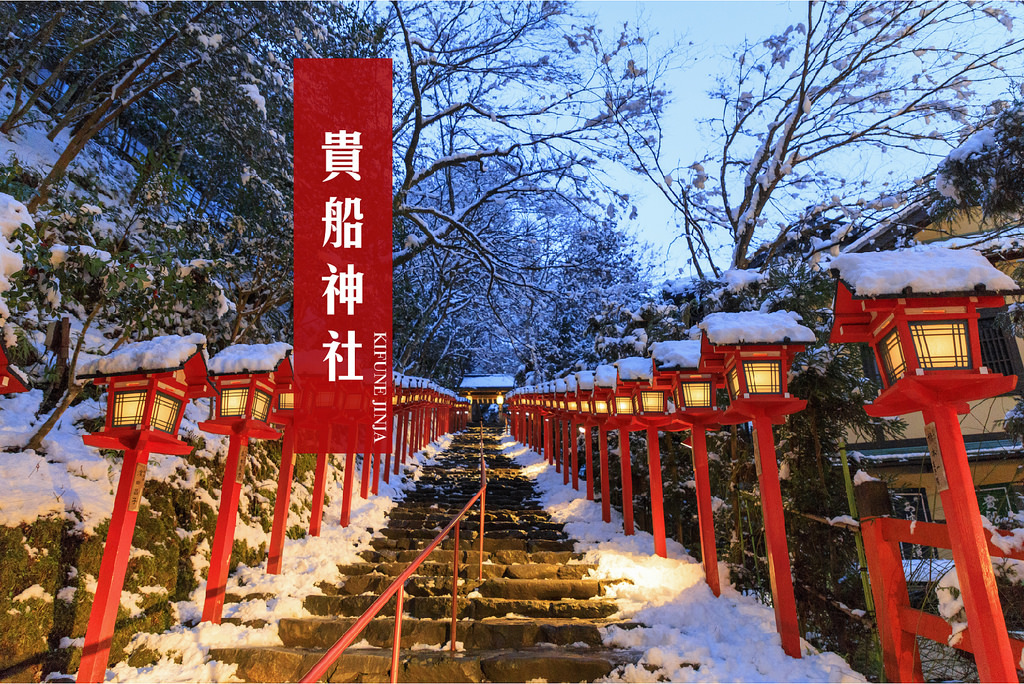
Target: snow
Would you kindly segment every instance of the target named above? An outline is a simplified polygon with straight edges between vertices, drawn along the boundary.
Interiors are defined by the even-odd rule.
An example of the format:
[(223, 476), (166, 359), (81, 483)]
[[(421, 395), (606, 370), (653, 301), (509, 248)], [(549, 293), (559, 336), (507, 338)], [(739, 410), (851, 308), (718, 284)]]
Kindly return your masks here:
[(53, 603), (53, 596), (49, 593), (39, 584), (34, 584), (12, 598), (12, 602), (26, 602), (34, 599), (49, 603)]
[(574, 374), (570, 374), (564, 378), (564, 383), (565, 381), (567, 391), (571, 393), (577, 392), (577, 382), (576, 378)]
[(696, 369), (699, 365), (701, 344), (700, 340), (682, 340), (674, 341), (655, 342), (651, 346), (652, 357), (659, 370), (671, 370)]
[(87, 400), (70, 408), (43, 441), (44, 454), (20, 450), (48, 416), (35, 417), (43, 397), (42, 389), (35, 389), (25, 393), (0, 396), (0, 449), (10, 449), (0, 452), (0, 481), (7, 483), (4, 495), (0, 499), (0, 525), (11, 527), (34, 522), (38, 518), (53, 515), (72, 520), (80, 531), (91, 534), (104, 519), (108, 518), (113, 507), (113, 483), (108, 462), (97, 449), (84, 445), (75, 422), (104, 415), (104, 407), (95, 400)]
[(725, 283), (727, 292), (738, 293), (750, 285), (762, 283), (766, 280), (766, 275), (755, 271), (739, 269), (732, 269), (722, 273), (721, 280)]
[(215, 375), (237, 373), (246, 373), (269, 372), (275, 370), (279, 363), (286, 358), (292, 350), (292, 346), (286, 343), (274, 343), (270, 344), (238, 344), (227, 347), (209, 360), (208, 365), (210, 373)]
[(620, 606), (615, 619), (639, 622), (641, 627), (625, 630), (614, 626), (603, 629), (605, 646), (642, 650), (640, 663), (619, 668), (603, 681), (621, 682), (688, 681), (849, 682), (866, 680), (834, 653), (817, 653), (811, 645), (802, 641), (803, 659), (792, 659), (783, 653), (771, 608), (737, 592), (728, 582), (725, 563), (719, 565), (723, 583), (722, 596), (716, 598), (704, 582), (703, 568), (675, 540), (667, 540), (668, 559), (653, 555), (653, 536), (641, 531), (628, 538), (622, 534), (622, 517), (613, 509), (611, 524), (601, 521), (601, 506), (562, 484), (562, 476), (539, 455), (506, 436), (503, 447), (536, 483), (541, 493), (541, 502), (554, 521), (564, 523), (566, 533), (578, 540), (575, 550), (586, 553), (582, 562), (598, 565), (589, 577), (593, 579), (626, 579), (631, 582), (612, 585), (607, 592)]
[(69, 252), (75, 252), (92, 257), (97, 258), (106, 263), (111, 262), (112, 258), (111, 253), (86, 245), (78, 245), (70, 246), (57, 244), (52, 246), (50, 250), (51, 255), (49, 260), (51, 265), (57, 266), (65, 262)]
[(748, 343), (806, 343), (815, 342), (815, 336), (812, 330), (800, 324), (801, 317), (796, 313), (788, 311), (777, 311), (770, 313), (750, 312), (728, 313), (723, 312), (710, 314), (699, 324), (711, 343), (718, 345)]
[(580, 371), (575, 374), (579, 391), (593, 391), (595, 384), (595, 375), (593, 371)]
[(968, 159), (972, 156), (982, 153), (985, 147), (991, 147), (996, 145), (995, 132), (993, 128), (987, 128), (975, 132), (956, 148), (947, 155), (946, 159), (950, 161), (960, 161)]
[(25, 206), (7, 193), (0, 193), (0, 326), (4, 325), (10, 314), (9, 309), (2, 296), (11, 289), (10, 277), (22, 269), (24, 264), (22, 256), (15, 250), (21, 248), (21, 242), (12, 239), (14, 233), (22, 224), (26, 224), (34, 228), (34, 221)]
[(265, 98), (261, 95), (257, 86), (253, 84), (240, 84), (240, 87), (243, 91), (254, 103), (257, 109), (263, 114), (264, 118), (267, 118), (266, 102)]
[(180, 368), (184, 363), (201, 349), (205, 350), (206, 338), (199, 332), (187, 336), (169, 335), (156, 337), (152, 339), (128, 344), (105, 356), (97, 357), (80, 364), (76, 376), (81, 378), (139, 371), (150, 371)]
[(862, 470), (858, 470), (853, 477), (853, 481), (854, 485), (859, 485), (871, 481), (880, 481), (879, 478), (874, 477)]
[(619, 379), (623, 381), (651, 381), (653, 378), (653, 370), (652, 359), (639, 357), (629, 357), (618, 360), (614, 364), (618, 369)]
[(617, 380), (618, 374), (615, 366), (604, 364), (598, 366), (594, 374), (594, 381), (597, 386), (605, 388), (615, 388), (617, 385)]
[(953, 249), (935, 246), (931, 247), (881, 252), (859, 253), (846, 253), (832, 259), (829, 266), (839, 272), (839, 276), (855, 296), (864, 297), (902, 295), (907, 287), (915, 294), (930, 294), (960, 292), (974, 292), (979, 285), (990, 291), (1016, 291), (1020, 289), (1013, 279), (992, 265), (981, 253), (971, 249)]
[(508, 375), (489, 375), (485, 376), (468, 376), (463, 378), (459, 386), (460, 389), (480, 389), (503, 388), (511, 388), (515, 385), (515, 381), (513, 377)]

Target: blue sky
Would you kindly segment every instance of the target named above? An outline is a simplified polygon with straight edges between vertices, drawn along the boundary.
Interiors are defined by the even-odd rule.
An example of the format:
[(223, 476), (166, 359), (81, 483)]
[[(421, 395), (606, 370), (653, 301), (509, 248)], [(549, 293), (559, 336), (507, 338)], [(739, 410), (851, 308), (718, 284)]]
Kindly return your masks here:
[[(608, 0), (578, 2), (577, 7), (583, 12), (595, 15), (599, 24), (608, 31), (618, 30), (623, 22), (652, 28), (658, 35), (653, 39), (654, 47), (665, 47), (679, 40), (691, 53), (680, 69), (670, 74), (666, 82), (672, 93), (672, 101), (664, 117), (665, 122), (673, 122), (666, 158), (689, 163), (703, 156), (709, 142), (702, 138), (696, 122), (716, 114), (716, 106), (706, 94), (714, 85), (714, 78), (731, 60), (734, 49), (745, 40), (760, 40), (806, 18), (806, 6), (804, 2), (744, 1), (663, 1)], [(670, 247), (674, 234), (674, 211), (658, 192), (640, 180), (631, 183), (627, 173), (621, 178), (632, 187), (626, 189), (638, 197), (639, 216), (632, 226), (641, 239), (652, 244), (657, 261), (665, 265), (658, 277), (677, 277), (679, 268), (684, 267), (688, 255), (682, 242)]]

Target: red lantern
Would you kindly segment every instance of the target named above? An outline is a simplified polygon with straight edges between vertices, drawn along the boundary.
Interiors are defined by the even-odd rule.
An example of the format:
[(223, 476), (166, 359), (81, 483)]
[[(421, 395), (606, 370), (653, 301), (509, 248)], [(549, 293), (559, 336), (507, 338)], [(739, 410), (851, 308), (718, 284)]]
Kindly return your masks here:
[(277, 439), (282, 435), (270, 425), (270, 413), (277, 390), (277, 375), (291, 379), (290, 345), (279, 343), (266, 345), (234, 345), (223, 350), (211, 359), (209, 366), (217, 394), (215, 418), (199, 424), (200, 429), (210, 433), (230, 435), (229, 448), (224, 470), (217, 524), (213, 542), (202, 621), (221, 622), (229, 560), (233, 544), (238, 502), (244, 475), (249, 439)]
[[(837, 286), (831, 342), (864, 342), (872, 346), (885, 387), (876, 400), (864, 406), (870, 416), (882, 417), (922, 412), (930, 455), (947, 521), (954, 559), (981, 681), (1016, 681), (1016, 670), (988, 550), (988, 535), (984, 530), (958, 418), (971, 410), (967, 402), (1013, 391), (1017, 377), (994, 374), (982, 365), (978, 309), (1004, 307), (1004, 293), (1019, 293), (1017, 284), (975, 251), (934, 248), (924, 250), (840, 255), (831, 264), (840, 279)], [(887, 676), (901, 676), (893, 666), (891, 648), (885, 648)], [(887, 622), (898, 622), (899, 616), (885, 616)], [(875, 596), (881, 606), (886, 598)]]
[(92, 380), (94, 384), (108, 386), (107, 413), (104, 427), (100, 432), (84, 436), (82, 441), (91, 446), (125, 451), (103, 555), (97, 588), (90, 614), (77, 682), (100, 682), (104, 679), (119, 602), (130, 553), (131, 542), (142, 495), (149, 456), (151, 452), (180, 455), (190, 453), (194, 447), (177, 437), (185, 405), (191, 398), (211, 394), (204, 351), (205, 336), (196, 334), (187, 337), (166, 336), (125, 346), (113, 353), (82, 365), (78, 373), (78, 380)]
[(696, 340), (658, 342), (651, 346), (655, 380), (671, 377), (674, 385), (673, 393), (679, 421), (691, 429), (691, 447), (695, 477), (697, 505), (703, 564), (707, 583), (716, 596), (720, 595), (720, 585), (712, 506), (706, 438), (707, 429), (718, 429), (720, 416), (716, 403), (717, 390), (722, 384), (721, 376), (714, 373), (699, 373), (701, 342)]
[(783, 422), (787, 414), (802, 410), (807, 401), (794, 398), (788, 392), (788, 371), (794, 355), (804, 349), (804, 343), (816, 341), (813, 331), (799, 324), (799, 316), (786, 310), (766, 314), (755, 312), (710, 314), (699, 325), (704, 332), (699, 368), (702, 373), (725, 374), (732, 404), (723, 417), (726, 422), (753, 422), (755, 461), (762, 504), (776, 624), (786, 653), (795, 658), (800, 658), (800, 641), (772, 425)]

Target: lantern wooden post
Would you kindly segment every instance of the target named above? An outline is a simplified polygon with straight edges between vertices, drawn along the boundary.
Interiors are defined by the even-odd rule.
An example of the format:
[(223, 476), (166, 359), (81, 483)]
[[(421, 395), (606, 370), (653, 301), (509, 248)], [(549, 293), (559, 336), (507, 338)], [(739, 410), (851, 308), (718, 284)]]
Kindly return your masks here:
[[(932, 468), (946, 517), (949, 537), (981, 682), (1017, 681), (1017, 665), (1011, 648), (988, 549), (989, 533), (984, 529), (958, 417), (971, 411), (968, 402), (1013, 391), (1017, 378), (990, 372), (982, 363), (978, 325), (979, 309), (1004, 307), (1006, 294), (1021, 292), (1016, 283), (976, 251), (933, 248), (922, 250), (840, 255), (831, 266), (838, 277), (831, 342), (868, 342), (873, 348), (885, 389), (864, 409), (870, 416), (883, 417), (922, 412)], [(906, 661), (901, 654), (886, 654), (884, 659), (889, 677), (908, 671), (905, 665), (890, 673), (895, 664)], [(900, 646), (889, 639), (883, 645)]]
[(229, 435), (229, 448), (225, 465), (216, 528), (212, 545), (202, 620), (217, 624), (221, 622), (230, 557), (234, 541), (238, 502), (245, 471), (249, 439), (280, 439), (280, 433), (268, 424), (269, 414), (276, 389), (276, 373), (283, 373), (286, 365), (290, 370), (290, 344), (268, 345), (235, 345), (219, 352), (210, 362), (210, 370), (218, 392), (217, 417), (199, 424), (202, 431)]
[(723, 423), (753, 422), (755, 459), (761, 500), (774, 613), (784, 652), (795, 658), (801, 658), (800, 636), (792, 578), (772, 424), (784, 423), (785, 416), (803, 409), (807, 401), (792, 397), (788, 392), (788, 373), (794, 355), (804, 349), (804, 343), (817, 341), (813, 331), (799, 324), (797, 314), (785, 311), (769, 313), (748, 312), (711, 314), (700, 323), (703, 333), (700, 361), (700, 371), (726, 376), (732, 403), (723, 416)]
[(324, 450), (319, 450), (316, 455), (316, 466), (314, 474), (314, 485), (311, 503), (312, 507), (309, 526), (309, 535), (313, 537), (320, 537), (325, 496), (327, 469), (329, 454)]
[(80, 666), (77, 675), (77, 682), (104, 682), (120, 599), (130, 555), (131, 543), (138, 513), (142, 486), (150, 453), (144, 444), (142, 449), (126, 449), (124, 455), (110, 523), (108, 528), (96, 591), (90, 613)]
[(695, 421), (691, 426), (691, 436), (693, 463), (695, 473), (696, 495), (703, 567), (705, 571), (706, 582), (715, 596), (720, 596), (721, 591), (714, 524), (706, 440), (706, 425)]
[(691, 447), (702, 561), (706, 582), (715, 596), (719, 596), (721, 592), (713, 514), (706, 439), (706, 430), (718, 427), (720, 411), (717, 407), (717, 391), (724, 381), (719, 375), (699, 372), (702, 345), (700, 340), (660, 341), (651, 345), (654, 383), (671, 388), (677, 413), (671, 429), (691, 429)]
[(276, 425), (282, 426), (283, 433), (281, 458), (268, 556), (267, 570), (268, 574), (280, 574), (290, 506), (290, 495), (293, 482), (295, 452), (296, 448), (295, 421), (296, 389), (293, 370), (289, 362), (287, 367), (281, 367), (276, 375), (277, 385), (277, 393), (274, 399), (274, 408), (271, 414), (271, 421)]
[(598, 426), (599, 442), (599, 455), (601, 471), (602, 520), (607, 523), (611, 523), (610, 506), (609, 458), (608, 453), (608, 433), (602, 423)]
[(585, 464), (586, 470), (586, 496), (587, 500), (594, 501), (593, 458), (592, 430), (590, 426), (585, 423), (583, 427), (584, 431)]
[(359, 426), (353, 423), (348, 426), (349, 436), (343, 476), (343, 485), (342, 508), (340, 520), (340, 525), (345, 528), (350, 524), (351, 503), (353, 494), (357, 440)]
[(628, 536), (635, 534), (633, 514), (633, 500), (630, 445), (628, 429), (619, 429), (619, 449), (622, 499), (624, 533)]
[[(98, 385), (108, 384), (107, 410), (102, 431), (82, 437), (85, 444), (99, 448), (123, 450), (124, 454), (101, 563), (97, 585), (84, 640), (82, 658), (77, 675), (77, 682), (102, 682), (105, 677), (121, 594), (130, 557), (131, 542), (142, 498), (150, 452), (180, 455), (191, 453), (193, 447), (177, 437), (185, 404), (190, 399), (211, 394), (204, 354), (205, 337), (200, 334), (186, 337), (168, 336), (126, 345), (116, 352), (82, 365), (77, 376), (81, 380), (89, 379)], [(3, 390), (16, 391), (25, 385), (4, 381)]]
[(287, 523), (290, 506), (290, 492), (293, 479), (295, 447), (295, 436), (293, 430), (285, 428), (282, 445), (282, 454), (270, 544), (268, 551), (268, 561), (267, 570), (268, 574), (280, 574), (283, 556), (283, 549), (287, 531)]

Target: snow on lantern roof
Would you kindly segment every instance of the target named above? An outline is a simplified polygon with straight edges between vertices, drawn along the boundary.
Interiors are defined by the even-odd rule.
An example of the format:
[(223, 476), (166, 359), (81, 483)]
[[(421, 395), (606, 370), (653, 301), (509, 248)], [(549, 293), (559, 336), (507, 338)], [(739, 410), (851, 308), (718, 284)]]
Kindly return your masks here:
[(598, 366), (595, 372), (595, 382), (596, 386), (615, 389), (617, 385), (617, 369), (612, 365), (603, 364)]
[(1016, 291), (1020, 289), (1013, 279), (995, 267), (978, 251), (971, 249), (954, 249), (938, 246), (926, 248), (876, 252), (842, 254), (832, 259), (829, 266), (848, 287), (855, 298), (884, 297), (985, 291), (992, 292)]
[(616, 361), (613, 365), (618, 368), (618, 379), (624, 381), (650, 381), (653, 377), (653, 370), (652, 359), (640, 357), (629, 357)]
[(563, 379), (555, 379), (554, 384), (555, 392), (561, 393), (565, 393), (567, 389), (567, 385)]
[(709, 342), (714, 345), (751, 344), (814, 343), (816, 338), (813, 331), (798, 322), (802, 319), (798, 314), (788, 311), (777, 311), (770, 313), (750, 312), (728, 313), (722, 312), (709, 314), (699, 325), (707, 337)]
[(574, 374), (568, 374), (564, 379), (566, 386), (567, 391), (574, 393), (577, 391), (577, 382), (576, 378)]
[(202, 350), (205, 359), (205, 349), (206, 339), (203, 334), (195, 333), (187, 336), (169, 335), (156, 337), (149, 340), (127, 344), (110, 354), (90, 359), (79, 366), (76, 375), (79, 380), (105, 376), (141, 372), (156, 372), (180, 369), (187, 360)]
[(275, 370), (280, 362), (284, 360), (292, 350), (292, 346), (286, 343), (274, 343), (270, 344), (238, 344), (227, 347), (210, 359), (208, 366), (211, 374), (217, 375), (241, 373), (256, 373), (271, 372)]
[(575, 373), (576, 380), (579, 391), (591, 391), (594, 389), (595, 381), (594, 371), (580, 371)]
[(483, 376), (467, 376), (462, 379), (459, 388), (472, 390), (479, 389), (491, 389), (512, 388), (515, 384), (514, 376), (504, 375), (485, 375)]
[(659, 370), (690, 370), (699, 368), (701, 345), (701, 340), (680, 340), (674, 341), (655, 342), (651, 346), (652, 357)]

